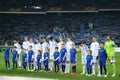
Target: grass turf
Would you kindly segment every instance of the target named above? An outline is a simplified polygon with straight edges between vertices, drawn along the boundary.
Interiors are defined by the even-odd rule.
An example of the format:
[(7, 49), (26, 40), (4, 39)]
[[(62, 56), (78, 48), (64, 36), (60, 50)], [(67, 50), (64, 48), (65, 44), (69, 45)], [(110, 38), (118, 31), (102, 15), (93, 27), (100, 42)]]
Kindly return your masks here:
[[(79, 74), (82, 72), (81, 57), (80, 52), (77, 53), (77, 65), (76, 63), (77, 69), (77, 74), (73, 76), (69, 74), (63, 74), (51, 72), (46, 73), (44, 72), (28, 72), (21, 69), (19, 70), (4, 70), (5, 67), (3, 66), (5, 66), (4, 61), (4, 55), (2, 51), (0, 54), (0, 75), (4, 75), (15, 76), (22, 76), (31, 77), (46, 78), (54, 79), (65, 80), (119, 80), (120, 78), (119, 74), (120, 76), (120, 68), (119, 70), (120, 66), (119, 64), (120, 62), (119, 57), (120, 59), (120, 53), (116, 53), (116, 64), (115, 62), (116, 66), (116, 70), (117, 74), (116, 77), (111, 77), (112, 73), (112, 66), (109, 67), (109, 74), (107, 78), (101, 77), (97, 77), (97, 74), (96, 76), (92, 76), (88, 77), (84, 75)], [(11, 56), (10, 57), (10, 62), (11, 64), (10, 64), (12, 68)]]

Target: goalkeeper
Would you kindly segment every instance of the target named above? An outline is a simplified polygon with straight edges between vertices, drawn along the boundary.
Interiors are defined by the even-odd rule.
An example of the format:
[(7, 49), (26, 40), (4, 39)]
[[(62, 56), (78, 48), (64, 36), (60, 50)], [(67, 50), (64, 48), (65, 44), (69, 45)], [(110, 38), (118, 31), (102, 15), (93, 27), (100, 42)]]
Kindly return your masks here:
[[(111, 36), (107, 36), (107, 41), (105, 43), (105, 47), (107, 54), (107, 67), (108, 69), (108, 65), (111, 64), (113, 69), (113, 73), (112, 77), (115, 77), (116, 73), (115, 60), (115, 55), (114, 48), (115, 44), (113, 40), (112, 42)], [(107, 72), (108, 74), (108, 70), (107, 68)]]

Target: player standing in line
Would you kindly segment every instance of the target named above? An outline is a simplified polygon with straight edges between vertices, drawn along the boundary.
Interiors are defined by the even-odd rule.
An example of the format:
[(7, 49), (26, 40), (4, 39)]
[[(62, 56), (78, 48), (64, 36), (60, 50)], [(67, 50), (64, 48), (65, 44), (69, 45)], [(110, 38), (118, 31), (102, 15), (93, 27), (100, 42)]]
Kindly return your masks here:
[(42, 53), (42, 58), (43, 60), (43, 56), (46, 50), (46, 47), (49, 47), (49, 45), (46, 39), (46, 37), (43, 37), (42, 40), (43, 41), (42, 46), (42, 51), (43, 55)]
[(34, 53), (32, 49), (32, 46), (29, 46), (28, 55), (28, 71), (33, 71), (34, 67)]
[(62, 47), (60, 51), (60, 61), (61, 65), (59, 66), (62, 66), (62, 73), (66, 73), (65, 72), (66, 65), (65, 67), (66, 59), (66, 55), (67, 49), (66, 51), (65, 44), (63, 42), (61, 46)]
[[(114, 47), (115, 45), (114, 40), (113, 42), (111, 36), (107, 36), (107, 41), (105, 43), (105, 49), (107, 53), (107, 59), (108, 57), (107, 61), (108, 59), (107, 64), (107, 68), (110, 62), (110, 64), (112, 64), (113, 69), (113, 73), (112, 77), (115, 77), (116, 76), (116, 72), (115, 61), (115, 54)], [(107, 70), (108, 72), (108, 69)]]
[(79, 44), (80, 46), (79, 47), (81, 51), (81, 55), (82, 67), (82, 73), (80, 74), (85, 74), (86, 68), (86, 57), (88, 53), (87, 54), (88, 48), (88, 47), (85, 42), (80, 42)]
[(24, 38), (24, 41), (22, 45), (23, 49), (26, 49), (26, 53), (28, 53), (29, 45), (28, 37), (26, 35)]
[(33, 39), (31, 37), (29, 40), (29, 47), (32, 46), (32, 50), (34, 51), (35, 45), (33, 42)]
[(104, 48), (104, 43), (102, 41), (100, 44), (99, 56), (98, 54), (100, 68), (100, 76), (102, 76), (102, 68), (104, 68), (105, 75), (104, 76), (104, 77), (108, 77), (107, 76), (106, 63), (107, 55), (106, 50)]
[(20, 57), (21, 50), (21, 46), (16, 39), (12, 42), (14, 42), (14, 46), (18, 47), (17, 48), (18, 56), (17, 64), (18, 62), (18, 68), (22, 67), (21, 66)]
[(34, 70), (37, 70), (37, 56), (39, 52), (37, 51), (42, 50), (41, 47), (41, 45), (39, 39), (37, 37), (35, 44), (36, 42), (35, 47), (34, 51), (35, 50), (34, 56), (35, 60), (34, 65), (34, 67), (35, 65)]
[(70, 50), (70, 61), (72, 65), (72, 73), (70, 74), (75, 75), (76, 73), (76, 65), (77, 57), (77, 53), (75, 48), (75, 44), (73, 42), (72, 44), (72, 48)]
[(50, 37), (49, 45), (50, 51), (50, 60), (49, 67), (51, 72), (52, 70), (54, 60), (53, 53), (54, 55), (56, 45), (57, 45), (54, 39), (52, 38), (54, 37)]
[(92, 74), (95, 75), (95, 63), (98, 67), (98, 76), (100, 76), (100, 68), (97, 57), (98, 56), (98, 52), (100, 48), (99, 43), (97, 41), (97, 37), (95, 36), (93, 36), (93, 41), (90, 46), (91, 51), (92, 49), (93, 62), (92, 70)]
[(26, 49), (23, 49), (22, 60), (22, 65), (24, 70), (26, 70), (27, 64), (27, 56)]
[[(58, 45), (57, 43), (59, 54), (60, 52), (61, 48), (62, 49), (61, 45), (64, 43), (63, 40), (62, 36), (59, 36), (59, 40)], [(60, 62), (60, 72), (62, 72), (62, 66)], [(61, 54), (60, 53), (60, 55), (61, 55)]]
[(10, 53), (10, 48), (8, 47), (8, 43), (6, 41), (4, 45), (5, 46), (4, 51), (4, 55), (5, 65), (5, 69), (8, 70), (10, 69), (10, 63), (9, 59)]
[(72, 47), (73, 40), (72, 42), (71, 39), (69, 35), (67, 37), (66, 47), (67, 51), (66, 58), (66, 68), (65, 73), (69, 73), (70, 71), (70, 50)]
[(86, 76), (92, 76), (92, 68), (93, 60), (92, 51), (90, 50), (88, 50), (88, 55), (86, 57), (86, 64), (87, 72)]
[(54, 57), (54, 61), (55, 71), (56, 73), (59, 72), (59, 54), (60, 54), (58, 50), (58, 47), (55, 47), (55, 51), (53, 55)]
[(13, 47), (12, 56), (13, 67), (13, 71), (14, 69), (18, 69), (17, 68), (18, 63), (17, 65), (18, 56), (17, 47), (15, 46)]
[(43, 62), (45, 67), (45, 71), (46, 73), (49, 69), (48, 70), (49, 58), (49, 48), (47, 47), (46, 46), (45, 51), (43, 57)]
[(37, 71), (39, 72), (41, 69), (42, 55), (42, 50), (37, 51), (39, 52), (37, 55)]

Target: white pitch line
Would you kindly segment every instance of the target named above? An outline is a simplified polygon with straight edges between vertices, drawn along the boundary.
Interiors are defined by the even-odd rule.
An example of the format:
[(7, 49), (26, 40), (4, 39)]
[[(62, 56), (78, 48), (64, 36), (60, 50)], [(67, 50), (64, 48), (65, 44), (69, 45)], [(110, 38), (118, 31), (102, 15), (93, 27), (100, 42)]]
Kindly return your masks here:
[(54, 80), (56, 79), (51, 79), (43, 78), (39, 78), (27, 77), (14, 76), (9, 76), (3, 75), (5, 76), (0, 76), (0, 80)]

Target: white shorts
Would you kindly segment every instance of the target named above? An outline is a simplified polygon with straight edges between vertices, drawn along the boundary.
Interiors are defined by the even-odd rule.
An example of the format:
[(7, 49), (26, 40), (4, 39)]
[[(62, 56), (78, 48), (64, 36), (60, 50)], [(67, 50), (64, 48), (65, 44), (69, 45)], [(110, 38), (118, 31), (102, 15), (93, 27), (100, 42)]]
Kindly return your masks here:
[(86, 64), (86, 58), (81, 58), (82, 64)]
[(67, 55), (66, 57), (66, 61), (70, 61), (70, 55)]
[(53, 55), (50, 55), (50, 59), (54, 60), (54, 59)]
[(97, 63), (99, 61), (95, 58), (97, 58), (97, 56), (93, 56), (93, 63)]

